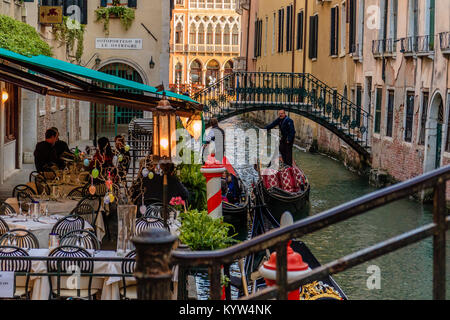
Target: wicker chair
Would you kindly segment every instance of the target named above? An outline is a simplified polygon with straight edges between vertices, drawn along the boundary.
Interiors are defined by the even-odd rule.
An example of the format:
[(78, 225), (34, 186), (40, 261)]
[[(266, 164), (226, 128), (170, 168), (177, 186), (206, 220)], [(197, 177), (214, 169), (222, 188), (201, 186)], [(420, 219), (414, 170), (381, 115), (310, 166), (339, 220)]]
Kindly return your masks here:
[(77, 215), (69, 215), (59, 220), (53, 227), (51, 233), (57, 234), (61, 237), (62, 237), (66, 234), (71, 231), (77, 230), (84, 229), (85, 221), (83, 218)]
[[(120, 298), (123, 300), (137, 300), (137, 287), (136, 280), (129, 277), (122, 276), (122, 282), (120, 286)], [(133, 274), (135, 269), (136, 261), (123, 261), (121, 269), (122, 274)], [(137, 253), (133, 250), (128, 253), (124, 258), (135, 258)]]
[(8, 203), (4, 202), (0, 202), (0, 215), (7, 215), (5, 216), (11, 215), (16, 213), (13, 207), (11, 207)]
[(1, 218), (0, 219), (0, 236), (1, 236), (9, 231), (9, 227), (7, 223)]
[[(54, 276), (49, 276), (50, 290), (50, 295), (49, 299), (65, 299), (69, 298), (82, 299), (87, 299), (92, 300), (93, 295), (97, 293), (98, 289), (92, 290), (93, 279), (92, 275), (82, 275), (88, 273), (93, 273), (94, 267), (94, 262), (87, 260), (79, 261), (69, 260), (72, 258), (88, 258), (92, 256), (84, 248), (73, 246), (61, 246), (54, 249), (50, 252), (49, 257), (59, 257), (70, 258), (67, 260), (60, 261), (52, 260), (47, 260), (47, 269), (49, 273), (58, 272), (58, 275)], [(69, 278), (71, 273), (76, 271), (80, 273), (80, 277), (79, 288), (74, 289), (68, 284), (72, 284)]]
[[(155, 217), (162, 218), (162, 216), (163, 204), (159, 202), (154, 202), (156, 203), (148, 204), (146, 206), (146, 210), (145, 217)], [(177, 214), (175, 208), (169, 205), (168, 206), (168, 212), (170, 217), (170, 213), (172, 213), (174, 214), (174, 218), (176, 218)]]
[(40, 176), (42, 177), (38, 171), (32, 171), (29, 176), (29, 182), (33, 182), (34, 181), (36, 176)]
[(29, 256), (27, 252), (20, 248), (13, 246), (0, 246), (0, 271), (5, 272), (20, 272), (26, 273), (26, 276), (16, 276), (15, 281), (15, 285), (14, 298), (19, 299), (23, 298), (26, 299), (30, 299), (31, 286), (29, 286), (30, 282), (30, 275), (32, 263), (31, 260), (7, 260), (1, 258), (12, 257), (25, 257)]
[(0, 246), (14, 246), (25, 249), (35, 249), (39, 248), (39, 242), (36, 236), (31, 232), (27, 230), (23, 229), (12, 229), (3, 234), (0, 238)]
[(34, 189), (27, 185), (23, 184), (18, 184), (20, 185), (15, 186), (12, 193), (12, 197), (17, 197), (18, 193), (25, 193), (31, 196), (37, 195)]
[(142, 217), (137, 219), (136, 221), (135, 228), (135, 235), (137, 236), (139, 235), (146, 230), (150, 229), (151, 228), (157, 228), (164, 229), (170, 231), (169, 229), (164, 226), (164, 222), (161, 218), (153, 217), (149, 217), (145, 216), (147, 217)]
[(83, 230), (74, 230), (67, 233), (61, 238), (60, 243), (61, 246), (67, 245), (72, 246), (77, 246), (86, 249), (100, 250), (100, 243), (95, 234), (87, 230)]
[(71, 198), (83, 198), (84, 194), (83, 193), (83, 187), (78, 187), (73, 189), (68, 193), (68, 197)]

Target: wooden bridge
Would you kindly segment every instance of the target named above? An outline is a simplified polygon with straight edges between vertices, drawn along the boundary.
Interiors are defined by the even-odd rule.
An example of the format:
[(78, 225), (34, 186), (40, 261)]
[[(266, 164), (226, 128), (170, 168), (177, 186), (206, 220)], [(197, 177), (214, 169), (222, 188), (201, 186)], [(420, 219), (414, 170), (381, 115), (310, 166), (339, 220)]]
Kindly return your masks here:
[(231, 117), (253, 111), (272, 110), (278, 110), (282, 109), (305, 117), (328, 129), (340, 138), (367, 160), (371, 158), (370, 135), (370, 127), (373, 119), (371, 115), (326, 84), (310, 74), (296, 73), (266, 72), (233, 72), (195, 95), (193, 99), (204, 105), (203, 115), (206, 122), (214, 117), (221, 121)]

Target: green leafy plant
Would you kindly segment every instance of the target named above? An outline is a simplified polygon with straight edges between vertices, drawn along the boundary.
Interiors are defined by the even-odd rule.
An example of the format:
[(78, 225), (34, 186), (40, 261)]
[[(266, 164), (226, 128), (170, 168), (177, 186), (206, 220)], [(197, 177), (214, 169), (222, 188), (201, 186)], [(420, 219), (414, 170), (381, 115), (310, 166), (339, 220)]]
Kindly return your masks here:
[(109, 23), (111, 17), (118, 17), (120, 20), (123, 27), (128, 30), (132, 24), (135, 18), (135, 10), (127, 7), (118, 5), (107, 7), (102, 7), (95, 10), (96, 18), (96, 22), (103, 22), (104, 30), (105, 34), (109, 36)]
[(63, 23), (59, 24), (54, 24), (52, 28), (52, 32), (54, 35), (56, 40), (61, 43), (66, 45), (66, 48), (69, 53), (73, 51), (76, 43), (77, 47), (75, 54), (76, 62), (80, 62), (82, 56), (84, 51), (84, 34), (86, 29), (85, 25), (80, 24), (74, 20), (64, 16), (63, 19)]
[(181, 220), (180, 235), (179, 237), (182, 242), (187, 245), (193, 250), (216, 250), (226, 248), (239, 241), (233, 238), (236, 234), (230, 236), (229, 231), (234, 227), (230, 224), (223, 222), (223, 218), (215, 219), (211, 218), (205, 210), (199, 211), (196, 208), (180, 214)]
[(26, 56), (44, 55), (48, 56), (52, 56), (52, 51), (50, 46), (40, 38), (40, 36), (33, 27), (25, 23), (16, 20), (6, 15), (0, 15), (0, 47)]

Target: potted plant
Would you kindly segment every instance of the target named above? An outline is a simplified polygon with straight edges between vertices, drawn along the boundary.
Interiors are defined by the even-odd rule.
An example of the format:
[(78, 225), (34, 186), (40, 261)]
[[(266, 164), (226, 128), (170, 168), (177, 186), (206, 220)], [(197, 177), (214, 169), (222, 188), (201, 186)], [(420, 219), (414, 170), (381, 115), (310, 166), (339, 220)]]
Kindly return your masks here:
[(110, 18), (119, 18), (121, 23), (125, 30), (129, 29), (135, 18), (135, 10), (131, 8), (125, 6), (121, 6), (119, 2), (113, 2), (113, 6), (106, 7), (102, 7), (95, 10), (96, 18), (96, 22), (103, 22), (105, 35), (109, 35), (109, 24)]

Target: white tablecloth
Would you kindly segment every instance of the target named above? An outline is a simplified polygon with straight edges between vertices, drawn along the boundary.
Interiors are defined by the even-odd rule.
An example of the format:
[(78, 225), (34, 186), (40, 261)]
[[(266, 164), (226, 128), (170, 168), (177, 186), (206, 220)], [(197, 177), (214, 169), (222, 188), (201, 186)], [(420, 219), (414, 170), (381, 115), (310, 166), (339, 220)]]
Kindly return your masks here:
[[(16, 217), (12, 217), (2, 216), (2, 218), (8, 225), (10, 229), (25, 229), (33, 233), (38, 239), (40, 248), (48, 248), (49, 239), (49, 235), (53, 227), (59, 219), (65, 217), (61, 215), (53, 215), (49, 217), (42, 217), (38, 219), (42, 222), (36, 222), (29, 218), (28, 217), (28, 221), (24, 221), (24, 219), (22, 216)], [(86, 220), (84, 228), (93, 231), (93, 228)]]
[[(112, 276), (113, 277), (93, 277), (93, 287), (98, 287), (101, 291), (101, 300), (120, 300), (119, 284), (122, 279), (120, 276), (116, 277)], [(29, 279), (32, 281), (32, 293), (31, 300), (48, 300), (50, 292), (49, 280), (48, 276), (33, 276)], [(94, 264), (94, 273), (115, 274), (121, 274), (121, 262), (110, 262), (96, 261)], [(46, 261), (33, 261), (32, 266), (32, 272), (39, 273), (43, 273), (47, 272), (47, 265)], [(30, 256), (39, 257), (48, 257), (49, 249), (33, 249), (28, 252)], [(107, 257), (116, 258), (117, 256), (116, 251), (99, 251), (93, 255), (96, 257)]]
[[(48, 212), (51, 215), (57, 214), (65, 216), (69, 215), (72, 210), (76, 207), (79, 201), (78, 200), (64, 199), (57, 201), (46, 201)], [(106, 231), (102, 214), (100, 211), (95, 222), (96, 232), (97, 237), (101, 242), (105, 235)], [(5, 202), (12, 206), (16, 213), (20, 212), (19, 211), (19, 207), (18, 203), (17, 198), (8, 198)]]

